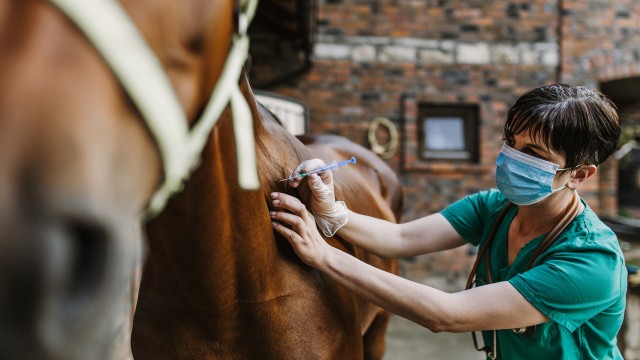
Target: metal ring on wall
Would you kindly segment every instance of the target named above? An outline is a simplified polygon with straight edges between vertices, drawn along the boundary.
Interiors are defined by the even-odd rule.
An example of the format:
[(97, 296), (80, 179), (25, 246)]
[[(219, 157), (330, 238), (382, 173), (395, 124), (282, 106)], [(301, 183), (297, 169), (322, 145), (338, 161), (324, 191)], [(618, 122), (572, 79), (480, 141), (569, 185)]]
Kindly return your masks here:
[[(388, 159), (392, 157), (397, 150), (398, 144), (398, 132), (395, 124), (388, 119), (383, 117), (376, 117), (370, 124), (368, 128), (368, 139), (371, 150), (383, 159)], [(389, 133), (389, 142), (382, 144), (379, 143), (376, 136), (376, 132), (380, 126), (385, 127)]]

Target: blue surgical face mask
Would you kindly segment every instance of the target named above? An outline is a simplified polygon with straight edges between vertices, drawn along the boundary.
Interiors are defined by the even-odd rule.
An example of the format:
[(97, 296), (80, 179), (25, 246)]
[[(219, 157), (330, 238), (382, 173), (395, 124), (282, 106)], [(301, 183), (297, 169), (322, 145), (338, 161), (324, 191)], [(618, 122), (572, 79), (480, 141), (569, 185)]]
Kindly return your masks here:
[(496, 179), (497, 187), (508, 200), (515, 204), (524, 206), (534, 204), (544, 199), (557, 191), (564, 189), (566, 185), (556, 189), (552, 189), (553, 180), (557, 172), (568, 169), (560, 169), (558, 164), (552, 163), (518, 151), (504, 143), (496, 162)]

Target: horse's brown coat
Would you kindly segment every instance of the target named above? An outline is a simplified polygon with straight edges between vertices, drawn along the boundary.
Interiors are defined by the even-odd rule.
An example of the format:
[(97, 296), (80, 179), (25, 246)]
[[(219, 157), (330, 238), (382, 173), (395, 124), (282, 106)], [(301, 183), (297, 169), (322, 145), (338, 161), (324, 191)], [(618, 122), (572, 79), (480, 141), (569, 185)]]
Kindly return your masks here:
[[(358, 301), (355, 295), (326, 279), (321, 273), (306, 266), (296, 257), (286, 240), (275, 236), (270, 225), (268, 199), (271, 191), (295, 192), (276, 180), (286, 177), (302, 161), (315, 155), (269, 116), (261, 116), (254, 101), (252, 105), (259, 167), (263, 191), (250, 192), (240, 190), (237, 185), (230, 119), (227, 112), (221, 119), (204, 153), (202, 166), (195, 172), (182, 193), (173, 198), (164, 212), (147, 227), (149, 239), (149, 260), (144, 272), (134, 326), (133, 343), (134, 357), (144, 359), (172, 358), (269, 359), (357, 359), (367, 352), (367, 358), (382, 358), (387, 313), (367, 303)], [(336, 174), (336, 193), (356, 211), (395, 221), (392, 209), (381, 195), (382, 182), (391, 199), (398, 195), (397, 183), (387, 183), (373, 172), (364, 177), (362, 171), (391, 171), (380, 159), (366, 157), (366, 149), (351, 144), (349, 156), (354, 155), (363, 161)], [(380, 259), (362, 251), (337, 238), (331, 238), (331, 244), (386, 270), (394, 270), (392, 261)], [(254, 100), (245, 79), (243, 86), (245, 97)], [(324, 146), (322, 151), (337, 151)], [(363, 349), (363, 333), (366, 341)]]

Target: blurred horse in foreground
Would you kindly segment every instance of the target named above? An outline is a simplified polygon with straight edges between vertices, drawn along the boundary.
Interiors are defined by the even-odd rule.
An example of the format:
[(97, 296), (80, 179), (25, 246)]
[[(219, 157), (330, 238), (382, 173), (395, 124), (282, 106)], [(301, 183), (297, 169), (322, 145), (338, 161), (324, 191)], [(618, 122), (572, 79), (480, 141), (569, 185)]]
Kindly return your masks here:
[(161, 162), (153, 139), (112, 72), (85, 37), (47, 0), (2, 0), (0, 4), (0, 359), (101, 359), (110, 351), (117, 332), (114, 319), (127, 311), (132, 272), (141, 247), (140, 215), (161, 179)]
[[(330, 159), (356, 156), (359, 164), (336, 174), (336, 194), (355, 211), (395, 221), (400, 212), (401, 193), (398, 182), (386, 164), (366, 150), (341, 138), (321, 137), (307, 147), (286, 132), (270, 114), (256, 102), (241, 67), (246, 57), (246, 29), (255, 9), (254, 0), (120, 0), (8, 0), (0, 3), (0, 216), (0, 359), (100, 359), (119, 356), (118, 335), (127, 332), (126, 322), (136, 299), (134, 269), (144, 246), (140, 224), (160, 211), (170, 195), (185, 189), (169, 200), (165, 210), (147, 224), (148, 252), (133, 329), (132, 347), (136, 358), (222, 358), (327, 359), (382, 358), (388, 314), (358, 298), (300, 262), (286, 242), (272, 233), (268, 209), (270, 191), (292, 192), (277, 180), (286, 177), (300, 161), (313, 157)], [(385, 270), (395, 271), (395, 263), (365, 253), (338, 238), (330, 238), (331, 244)], [(256, 155), (260, 182), (255, 173)], [(127, 22), (131, 17), (138, 30)]]

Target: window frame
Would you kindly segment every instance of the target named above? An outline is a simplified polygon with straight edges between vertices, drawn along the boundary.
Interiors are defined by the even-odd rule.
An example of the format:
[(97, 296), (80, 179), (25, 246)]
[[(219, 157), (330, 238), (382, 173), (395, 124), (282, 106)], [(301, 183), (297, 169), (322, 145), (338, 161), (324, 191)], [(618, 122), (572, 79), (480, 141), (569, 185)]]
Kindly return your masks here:
[[(479, 114), (480, 110), (478, 104), (461, 104), (422, 102), (418, 102), (418, 122), (417, 126), (418, 136), (418, 156), (422, 161), (437, 162), (452, 162), (474, 164), (479, 164)], [(426, 124), (429, 118), (438, 118), (436, 117), (458, 118), (462, 119), (464, 150), (445, 150), (427, 149)], [(453, 152), (462, 152), (468, 154), (468, 156), (462, 157), (451, 156)], [(441, 156), (437, 156), (440, 152)]]

